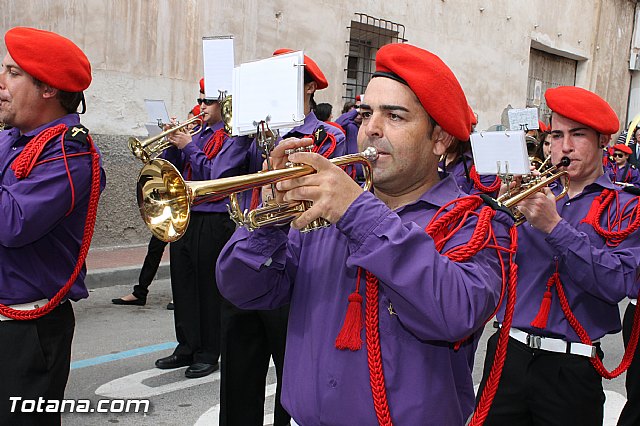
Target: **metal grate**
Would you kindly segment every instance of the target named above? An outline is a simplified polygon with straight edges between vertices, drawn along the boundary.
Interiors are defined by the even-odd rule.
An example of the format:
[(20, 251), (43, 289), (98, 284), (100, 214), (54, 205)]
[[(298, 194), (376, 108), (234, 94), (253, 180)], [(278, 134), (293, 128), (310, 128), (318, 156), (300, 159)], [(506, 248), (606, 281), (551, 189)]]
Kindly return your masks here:
[(399, 42), (406, 42), (404, 25), (399, 24), (386, 20), (372, 17), (362, 13), (356, 13), (356, 19), (352, 20), (349, 27), (350, 33), (350, 38), (348, 42), (347, 68), (345, 70), (345, 93), (343, 97), (344, 101), (353, 101), (356, 96), (363, 93), (375, 69), (375, 55), (380, 47), (387, 44)]

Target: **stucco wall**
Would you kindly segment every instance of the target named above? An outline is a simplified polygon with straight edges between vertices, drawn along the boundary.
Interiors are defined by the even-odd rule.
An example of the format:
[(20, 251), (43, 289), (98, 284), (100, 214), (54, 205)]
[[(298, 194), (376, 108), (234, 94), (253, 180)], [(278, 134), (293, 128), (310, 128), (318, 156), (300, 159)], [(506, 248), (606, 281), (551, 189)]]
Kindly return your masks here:
[(504, 106), (523, 107), (526, 97), (529, 54), (531, 46), (578, 60), (576, 84), (595, 91), (607, 99), (625, 123), (630, 80), (628, 62), (636, 2), (631, 0), (535, 0), (495, 0), (480, 2), (473, 0), (388, 0), (384, 2), (323, 0), (309, 1), (261, 0), (210, 1), (126, 0), (0, 0), (2, 33), (14, 26), (23, 25), (56, 31), (74, 40), (87, 54), (92, 63), (94, 81), (87, 91), (88, 113), (81, 119), (93, 134), (103, 152), (108, 185), (101, 201), (94, 247), (147, 242), (149, 235), (138, 216), (134, 193), (136, 176), (141, 166), (127, 151), (126, 142), (129, 135), (144, 136), (146, 116), (143, 98), (165, 99), (170, 114), (183, 117), (194, 104), (198, 80), (202, 74), (202, 36), (234, 34), (237, 63), (268, 57), (278, 47), (301, 49), (315, 59), (328, 78), (331, 87), (315, 95), (318, 102), (331, 102), (337, 110), (342, 103), (349, 25), (356, 12), (402, 24), (409, 42), (428, 49), (439, 55), (456, 73), (474, 109), (480, 116), (479, 129), (499, 122)]

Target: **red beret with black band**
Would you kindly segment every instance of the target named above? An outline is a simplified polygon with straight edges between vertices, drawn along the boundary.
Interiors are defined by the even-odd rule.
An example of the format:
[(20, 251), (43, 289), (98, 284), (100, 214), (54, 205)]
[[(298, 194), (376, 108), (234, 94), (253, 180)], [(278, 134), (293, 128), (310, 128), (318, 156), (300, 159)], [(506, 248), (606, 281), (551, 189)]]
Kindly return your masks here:
[(69, 92), (81, 92), (88, 88), (92, 80), (91, 71), (91, 66), (88, 59), (81, 49), (70, 40), (55, 33), (28, 27), (15, 27), (5, 33), (5, 43), (9, 54), (21, 69), (33, 77), (52, 87)]
[[(316, 62), (306, 55), (304, 55), (304, 59), (305, 69), (316, 83), (317, 85), (317, 90), (321, 90), (328, 87), (328, 82), (326, 78), (320, 69)], [(281, 48), (273, 52), (273, 56), (294, 52), (294, 50), (289, 49), (285, 48)]]
[(467, 100), (459, 83), (452, 71), (439, 57), (425, 50), (412, 45), (395, 43), (382, 46), (378, 51), (376, 57), (376, 71), (373, 77), (387, 77), (408, 85), (417, 97), (428, 114), (448, 133), (460, 140), (465, 141), (469, 139), (471, 128), (470, 109)]
[(545, 93), (545, 98), (548, 106), (553, 112), (594, 129), (597, 132), (604, 135), (610, 135), (616, 133), (619, 129), (619, 121), (617, 115), (606, 101), (594, 93), (578, 87), (570, 86), (559, 86), (561, 87), (547, 89)]
[(204, 77), (200, 79), (199, 83), (200, 91), (201, 93), (205, 93), (204, 81)]

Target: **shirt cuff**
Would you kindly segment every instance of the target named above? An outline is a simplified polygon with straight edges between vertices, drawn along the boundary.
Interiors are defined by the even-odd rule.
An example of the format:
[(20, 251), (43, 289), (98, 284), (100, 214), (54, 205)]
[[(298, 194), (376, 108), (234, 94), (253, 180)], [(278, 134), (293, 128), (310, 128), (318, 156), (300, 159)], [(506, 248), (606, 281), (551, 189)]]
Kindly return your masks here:
[(392, 211), (371, 192), (365, 191), (347, 208), (345, 213), (335, 225), (348, 239), (349, 252), (353, 254), (360, 248), (365, 240)]
[(565, 219), (562, 219), (552, 230), (545, 239), (546, 242), (551, 245), (555, 255), (563, 255), (570, 250), (576, 253), (584, 243), (584, 239), (581, 237), (582, 233), (581, 233), (568, 223)]

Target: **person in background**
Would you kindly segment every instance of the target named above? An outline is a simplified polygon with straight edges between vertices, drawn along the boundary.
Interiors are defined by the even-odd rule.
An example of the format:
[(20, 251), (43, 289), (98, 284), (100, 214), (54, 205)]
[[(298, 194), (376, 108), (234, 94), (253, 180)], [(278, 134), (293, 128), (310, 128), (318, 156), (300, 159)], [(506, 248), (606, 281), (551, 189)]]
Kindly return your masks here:
[[(88, 131), (81, 123), (77, 110), (81, 104), (83, 114), (86, 109), (84, 93), (92, 81), (90, 62), (81, 49), (70, 40), (55, 33), (27, 27), (15, 27), (5, 33), (6, 52), (0, 73), (0, 121), (12, 127), (0, 133), (0, 252), (0, 368), (2, 379), (0, 394), (0, 425), (61, 425), (60, 412), (38, 412), (21, 410), (21, 400), (63, 400), (70, 369), (71, 346), (76, 324), (71, 301), (87, 298), (89, 294), (84, 281), (86, 273), (84, 262), (93, 232), (100, 193), (104, 189), (106, 179), (101, 164), (101, 156)], [(18, 408), (10, 409), (14, 402)]]
[[(289, 424), (291, 417), (281, 404), (282, 377), (289, 310), (289, 306), (285, 304), (274, 308), (252, 309), (241, 309), (225, 300), (222, 306), (223, 328), (222, 359), (220, 391), (221, 395), (220, 426), (259, 426), (263, 425), (266, 375), (268, 371), (270, 357), (274, 362), (277, 380), (274, 411), (274, 426), (284, 426)], [(340, 130), (319, 120), (312, 109), (314, 95), (316, 91), (326, 89), (329, 84), (321, 69), (311, 57), (304, 55), (304, 105), (305, 121), (288, 132), (283, 137), (307, 137), (313, 140), (313, 151), (325, 158), (333, 158), (345, 154), (345, 136)], [(263, 167), (264, 154), (253, 144), (248, 156), (249, 172), (256, 172)], [(252, 210), (261, 203), (260, 190), (256, 189), (251, 196), (246, 197), (244, 208)], [(290, 49), (277, 49), (273, 55), (289, 53)]]
[(640, 174), (637, 168), (629, 162), (632, 151), (630, 147), (624, 144), (616, 144), (612, 147), (613, 151), (613, 158), (614, 162), (610, 164), (606, 171), (609, 175), (612, 182), (616, 183), (633, 185), (640, 187)]
[[(217, 200), (203, 200), (192, 207), (189, 225), (182, 237), (170, 244), (170, 261), (171, 283), (174, 305), (174, 320), (178, 345), (171, 355), (158, 359), (155, 364), (159, 369), (169, 369), (188, 366), (184, 373), (187, 378), (197, 378), (206, 376), (219, 369), (219, 361), (221, 342), (221, 298), (215, 283), (215, 261), (222, 247), (234, 231), (235, 226), (227, 211), (228, 197)], [(163, 152), (164, 158), (174, 164), (187, 181), (211, 180), (246, 173), (245, 162), (249, 143), (245, 143), (245, 139), (231, 140), (225, 131), (219, 99), (204, 97), (200, 102), (203, 113), (203, 124), (199, 131), (192, 135), (182, 131), (173, 132), (167, 137), (173, 146)], [(201, 92), (205, 86), (201, 80)]]

